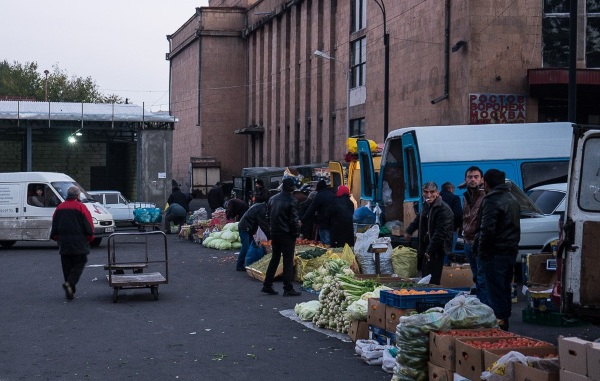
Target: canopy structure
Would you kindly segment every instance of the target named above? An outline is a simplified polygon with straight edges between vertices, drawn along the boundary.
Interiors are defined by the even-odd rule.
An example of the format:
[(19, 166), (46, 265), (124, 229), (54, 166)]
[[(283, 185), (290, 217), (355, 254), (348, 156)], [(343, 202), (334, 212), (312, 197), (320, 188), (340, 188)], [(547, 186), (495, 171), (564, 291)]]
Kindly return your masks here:
[(137, 105), (131, 104), (109, 104), (87, 103), (52, 102), (18, 101), (0, 101), (0, 134), (15, 133), (23, 132), (27, 128), (34, 130), (61, 129), (70, 129), (74, 131), (88, 130), (103, 138), (118, 137), (128, 139), (135, 139), (135, 132), (140, 129), (173, 130), (177, 118), (164, 112), (150, 112)]
[(0, 101), (0, 138), (4, 141), (20, 141), (24, 142), (27, 170), (31, 170), (31, 155), (33, 142), (49, 142), (64, 141), (67, 137), (71, 139), (77, 136), (83, 136), (87, 142), (137, 142), (138, 132), (146, 130), (157, 130), (172, 131), (178, 119), (165, 112), (150, 112), (137, 105), (131, 104), (108, 104), (86, 103), (54, 102), (14, 101)]

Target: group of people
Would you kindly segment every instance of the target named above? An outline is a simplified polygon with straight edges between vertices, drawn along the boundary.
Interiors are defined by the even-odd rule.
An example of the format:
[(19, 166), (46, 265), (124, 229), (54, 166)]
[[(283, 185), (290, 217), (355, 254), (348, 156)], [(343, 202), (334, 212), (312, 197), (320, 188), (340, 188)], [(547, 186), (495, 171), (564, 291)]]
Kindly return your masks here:
[(490, 306), (494, 312), (501, 328), (508, 330), (512, 306), (511, 289), (520, 236), (520, 207), (518, 202), (512, 195), (505, 178), (505, 173), (497, 169), (490, 169), (484, 173), (478, 166), (472, 166), (465, 171), (465, 184), (467, 188), (464, 194), (464, 201), (459, 211), (460, 199), (453, 194), (454, 186), (445, 182), (441, 193), (435, 182), (427, 182), (422, 185), (423, 207), (405, 231), (405, 240), (410, 241), (414, 232), (418, 230), (418, 251), (422, 262), (421, 267), (423, 276), (431, 275), (430, 283), (439, 285), (446, 256), (452, 252), (453, 235), (462, 231), (465, 248), (465, 254), (470, 264), (477, 295), (481, 302)]
[[(296, 188), (293, 179), (287, 178), (282, 181), (281, 192), (265, 200), (255, 196), (255, 203), (245, 211), (239, 222), (238, 229), (242, 245), (236, 265), (236, 270), (245, 271), (244, 263), (253, 236), (260, 228), (271, 241), (272, 247), (272, 257), (266, 273), (261, 292), (271, 295), (279, 294), (273, 287), (274, 276), (281, 259), (283, 258), (283, 296), (297, 296), (302, 294), (293, 288), (293, 266), (296, 238), (302, 234), (302, 228), (307, 226), (316, 226), (319, 239), (322, 243), (337, 247), (347, 243), (353, 246), (354, 240), (352, 220), (354, 209), (354, 205), (350, 199), (349, 189), (345, 186), (339, 186), (335, 193), (330, 189), (324, 181), (318, 181), (316, 191), (310, 193), (305, 202), (299, 205), (293, 194)], [(335, 220), (335, 224), (330, 223)]]

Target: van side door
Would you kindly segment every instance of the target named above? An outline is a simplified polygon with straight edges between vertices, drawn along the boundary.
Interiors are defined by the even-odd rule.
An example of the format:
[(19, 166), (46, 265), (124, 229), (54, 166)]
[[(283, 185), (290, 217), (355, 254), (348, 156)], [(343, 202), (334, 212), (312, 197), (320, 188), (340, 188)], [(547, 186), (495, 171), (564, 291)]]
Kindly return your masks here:
[(404, 178), (406, 186), (405, 193), (405, 202), (415, 202), (420, 205), (422, 196), (421, 194), (422, 174), (417, 142), (413, 132), (412, 131), (402, 135), (403, 158), (404, 162)]
[(597, 268), (600, 260), (600, 127), (579, 126), (575, 125), (574, 130), (572, 155), (569, 170), (569, 177), (567, 195), (566, 220), (564, 228), (564, 249), (561, 260), (562, 282), (561, 303), (563, 311), (592, 320), (596, 324), (600, 323), (600, 273)]
[(369, 201), (372, 203), (379, 202), (380, 196), (377, 191), (377, 180), (374, 168), (370, 145), (368, 140), (360, 139), (357, 141), (358, 153), (358, 159), (360, 167), (361, 179), (361, 200)]
[[(24, 240), (46, 240), (50, 238), (50, 233), (52, 222), (52, 217), (56, 208), (57, 202), (57, 196), (53, 190), (53, 187), (48, 184), (38, 183), (25, 183), (22, 192), (22, 196), (24, 196), (23, 219), (21, 226), (23, 230), (22, 235)], [(35, 202), (36, 192), (37, 188), (42, 188), (43, 195), (41, 198), (42, 202)]]

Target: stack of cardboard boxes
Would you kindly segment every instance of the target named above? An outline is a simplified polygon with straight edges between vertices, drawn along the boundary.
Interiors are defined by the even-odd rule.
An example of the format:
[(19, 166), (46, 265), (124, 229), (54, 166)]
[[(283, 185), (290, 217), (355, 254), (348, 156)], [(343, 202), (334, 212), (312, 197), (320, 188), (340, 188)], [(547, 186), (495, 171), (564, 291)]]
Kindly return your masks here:
[(594, 343), (574, 337), (564, 337), (560, 336), (558, 341), (559, 347), (560, 367), (561, 365), (560, 376), (560, 381), (600, 381), (600, 343)]

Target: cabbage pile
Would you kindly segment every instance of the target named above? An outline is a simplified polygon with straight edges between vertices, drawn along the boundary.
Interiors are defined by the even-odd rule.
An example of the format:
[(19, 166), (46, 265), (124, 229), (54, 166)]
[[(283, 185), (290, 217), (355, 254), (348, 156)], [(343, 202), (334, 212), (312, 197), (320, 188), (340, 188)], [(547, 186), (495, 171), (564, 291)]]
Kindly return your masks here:
[(226, 224), (221, 231), (214, 232), (210, 233), (208, 237), (202, 241), (203, 246), (215, 249), (222, 250), (226, 250), (237, 249), (241, 248), (241, 243), (238, 231), (238, 222)]

